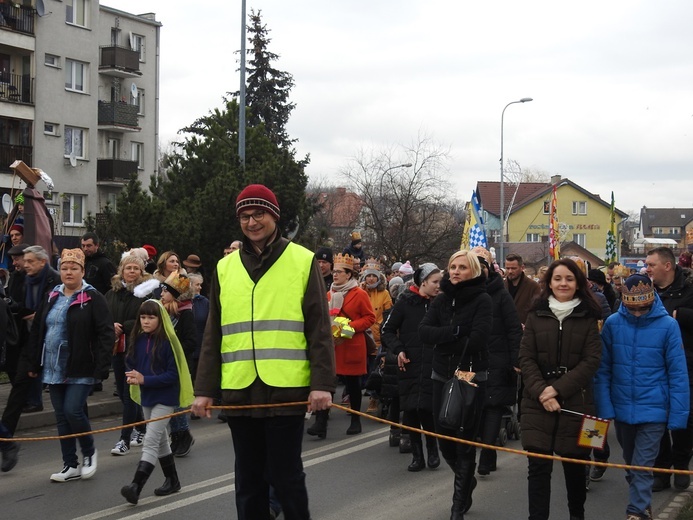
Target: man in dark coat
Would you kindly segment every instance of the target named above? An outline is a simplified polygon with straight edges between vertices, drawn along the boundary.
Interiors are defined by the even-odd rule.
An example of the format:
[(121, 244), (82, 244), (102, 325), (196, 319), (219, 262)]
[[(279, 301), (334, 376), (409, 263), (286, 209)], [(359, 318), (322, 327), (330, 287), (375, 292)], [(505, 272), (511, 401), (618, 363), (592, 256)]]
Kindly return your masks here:
[(98, 290), (101, 294), (105, 294), (111, 287), (111, 278), (116, 274), (117, 270), (113, 263), (99, 250), (99, 238), (94, 232), (88, 232), (83, 235), (81, 239), (81, 248), (85, 255), (85, 271), (84, 280)]
[[(647, 252), (646, 263), (647, 274), (651, 279), (667, 312), (677, 321), (681, 332), (690, 382), (693, 377), (693, 273), (690, 269), (678, 267), (672, 250), (666, 247), (659, 247)], [(690, 412), (686, 429), (665, 432), (654, 467), (688, 470), (693, 448), (693, 413)], [(653, 491), (660, 491), (671, 486), (669, 474), (657, 472), (655, 476)], [(677, 474), (674, 478), (674, 487), (681, 490), (686, 489), (690, 486), (690, 476)]]
[(528, 313), (531, 308), (534, 301), (538, 296), (540, 292), (539, 284), (525, 275), (523, 259), (520, 255), (512, 253), (506, 256), (505, 263), (506, 276), (505, 285), (513, 298), (521, 323), (525, 323)]
[[(60, 275), (50, 266), (48, 253), (40, 246), (31, 246), (24, 249), (22, 268), (25, 272), (24, 285), (25, 293), (19, 306), (17, 314), (19, 318), (20, 342), (19, 357), (16, 361), (16, 369), (12, 386), (2, 418), (2, 422), (13, 436), (15, 432), (21, 413), (29, 413), (43, 410), (42, 399), (42, 385), (40, 379), (27, 377), (28, 371), (22, 354), (28, 347), (29, 336), (35, 314), (42, 302), (53, 288), (60, 283)], [(35, 402), (26, 405), (31, 393)]]

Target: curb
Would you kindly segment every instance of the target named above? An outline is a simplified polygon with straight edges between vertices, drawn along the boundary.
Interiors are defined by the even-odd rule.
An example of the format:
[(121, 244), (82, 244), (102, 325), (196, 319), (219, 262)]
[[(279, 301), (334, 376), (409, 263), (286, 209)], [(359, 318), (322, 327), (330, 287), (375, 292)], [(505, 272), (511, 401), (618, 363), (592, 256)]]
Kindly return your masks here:
[[(17, 432), (24, 430), (39, 428), (56, 425), (56, 421), (54, 411), (51, 407), (47, 407), (41, 412), (37, 412), (29, 414), (22, 414), (17, 427)], [(88, 415), (90, 419), (122, 414), (122, 404), (119, 399), (114, 398), (107, 400), (89, 403), (87, 401), (88, 409)]]
[(687, 490), (681, 491), (676, 494), (668, 505), (664, 507), (661, 513), (656, 516), (656, 520), (675, 520), (680, 513), (681, 508), (685, 505), (693, 495), (693, 488), (689, 487)]

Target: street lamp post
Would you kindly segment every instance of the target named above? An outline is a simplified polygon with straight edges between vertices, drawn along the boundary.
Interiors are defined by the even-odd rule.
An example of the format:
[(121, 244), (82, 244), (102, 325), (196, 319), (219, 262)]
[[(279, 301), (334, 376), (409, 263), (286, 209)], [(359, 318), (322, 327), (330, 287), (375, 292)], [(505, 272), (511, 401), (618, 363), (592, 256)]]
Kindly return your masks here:
[(500, 255), (498, 261), (500, 266), (504, 267), (504, 253), (505, 231), (504, 186), (503, 142), (503, 136), (504, 114), (506, 109), (513, 104), (530, 102), (534, 99), (528, 97), (508, 103), (503, 109), (501, 118), (500, 155), (500, 237), (500, 241), (499, 245)]
[(401, 168), (408, 168), (412, 166), (412, 163), (404, 163), (406, 164), (402, 164), (390, 167), (383, 171), (382, 175), (394, 169)]

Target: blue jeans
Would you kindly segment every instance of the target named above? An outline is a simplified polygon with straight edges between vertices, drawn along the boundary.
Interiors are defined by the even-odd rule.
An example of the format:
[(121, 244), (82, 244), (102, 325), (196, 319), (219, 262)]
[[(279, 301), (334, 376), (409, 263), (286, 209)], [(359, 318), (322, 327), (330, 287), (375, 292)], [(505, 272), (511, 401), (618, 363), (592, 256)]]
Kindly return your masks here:
[(232, 435), (235, 454), (236, 495), (236, 507), (239, 520), (254, 520), (268, 517), (270, 502), (270, 485), (272, 486), (281, 505), (285, 520), (308, 520), (310, 516), (308, 509), (308, 498), (301, 456), (303, 435), (304, 417), (300, 416), (280, 416), (261, 418), (230, 416), (228, 422)]
[[(91, 431), (91, 426), (87, 414), (87, 398), (93, 385), (87, 384), (50, 384), (49, 388), (51, 401), (55, 411), (58, 434), (61, 436)], [(95, 451), (93, 434), (75, 438), (61, 439), (60, 442), (63, 461), (65, 465), (72, 467), (78, 467), (78, 459), (76, 451), (77, 440), (78, 439), (83, 456), (92, 456)]]
[[(623, 456), (626, 464), (631, 465), (653, 467), (659, 451), (660, 441), (666, 429), (666, 424), (660, 423), (631, 424), (615, 421), (617, 439), (623, 450)], [(654, 477), (652, 472), (628, 470), (626, 478), (629, 484), (629, 502), (626, 512), (635, 514), (644, 515), (646, 509), (651, 503), (653, 481)]]
[[(170, 429), (171, 433), (176, 433), (189, 430), (189, 414), (183, 414), (170, 418)], [(175, 407), (173, 411), (178, 412), (188, 410), (190, 409), (190, 407), (184, 408), (179, 407)]]

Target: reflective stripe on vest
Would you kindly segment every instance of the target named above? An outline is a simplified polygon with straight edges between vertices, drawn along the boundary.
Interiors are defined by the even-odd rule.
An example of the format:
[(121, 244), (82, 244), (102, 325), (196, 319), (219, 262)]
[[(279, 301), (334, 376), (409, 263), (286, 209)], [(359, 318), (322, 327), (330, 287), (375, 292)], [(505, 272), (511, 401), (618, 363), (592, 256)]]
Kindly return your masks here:
[(282, 254), (257, 283), (253, 283), (241, 261), (240, 254), (235, 252), (219, 261), (217, 268), (220, 291), (222, 333), (221, 356), (222, 360), (221, 389), (241, 389), (250, 386), (257, 377), (269, 386), (282, 387), (304, 387), (310, 385), (310, 367), (304, 330), (303, 299), (312, 267), (313, 253), (291, 242)]

